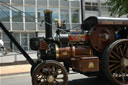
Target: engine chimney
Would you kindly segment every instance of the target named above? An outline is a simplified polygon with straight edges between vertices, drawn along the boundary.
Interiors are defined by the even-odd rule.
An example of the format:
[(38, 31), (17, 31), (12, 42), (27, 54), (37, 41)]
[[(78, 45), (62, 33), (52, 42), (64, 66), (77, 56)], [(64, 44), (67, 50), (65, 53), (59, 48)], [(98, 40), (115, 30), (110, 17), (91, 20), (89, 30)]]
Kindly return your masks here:
[(45, 23), (45, 33), (46, 39), (50, 39), (48, 40), (52, 39), (52, 11), (48, 9), (46, 9), (45, 11), (44, 9), (44, 13)]

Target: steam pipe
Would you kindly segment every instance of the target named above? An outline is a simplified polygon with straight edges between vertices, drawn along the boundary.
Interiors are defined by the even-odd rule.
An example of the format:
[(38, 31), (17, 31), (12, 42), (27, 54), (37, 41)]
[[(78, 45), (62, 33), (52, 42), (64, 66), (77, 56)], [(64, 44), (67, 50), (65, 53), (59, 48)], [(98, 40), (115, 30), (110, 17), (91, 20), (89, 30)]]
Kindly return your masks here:
[(3, 22), (0, 22), (0, 26), (1, 28), (6, 34), (15, 45), (17, 48), (18, 50), (19, 48), (19, 50), (24, 56), (27, 60), (32, 66), (34, 65), (34, 61), (32, 59), (24, 50), (18, 43), (15, 39), (11, 34), (2, 23)]

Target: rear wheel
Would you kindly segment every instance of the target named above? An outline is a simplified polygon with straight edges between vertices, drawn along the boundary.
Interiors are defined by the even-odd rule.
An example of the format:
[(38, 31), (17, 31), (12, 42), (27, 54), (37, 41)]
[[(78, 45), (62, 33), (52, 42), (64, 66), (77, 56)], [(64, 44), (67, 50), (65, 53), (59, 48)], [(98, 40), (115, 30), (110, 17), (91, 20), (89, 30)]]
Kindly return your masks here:
[(103, 71), (106, 77), (115, 84), (118, 85), (128, 85), (128, 39), (122, 39), (118, 40), (114, 42), (109, 46), (108, 47), (104, 52), (102, 62), (103, 60)]

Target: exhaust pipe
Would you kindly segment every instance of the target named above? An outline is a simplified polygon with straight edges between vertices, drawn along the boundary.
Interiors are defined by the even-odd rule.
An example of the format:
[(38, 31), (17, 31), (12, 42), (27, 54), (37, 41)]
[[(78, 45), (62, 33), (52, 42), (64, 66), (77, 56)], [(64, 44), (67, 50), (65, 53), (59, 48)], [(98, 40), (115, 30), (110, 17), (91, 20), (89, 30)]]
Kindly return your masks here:
[(52, 38), (52, 11), (48, 9), (47, 9), (45, 10), (44, 10), (45, 24), (45, 35), (46, 39), (51, 40)]

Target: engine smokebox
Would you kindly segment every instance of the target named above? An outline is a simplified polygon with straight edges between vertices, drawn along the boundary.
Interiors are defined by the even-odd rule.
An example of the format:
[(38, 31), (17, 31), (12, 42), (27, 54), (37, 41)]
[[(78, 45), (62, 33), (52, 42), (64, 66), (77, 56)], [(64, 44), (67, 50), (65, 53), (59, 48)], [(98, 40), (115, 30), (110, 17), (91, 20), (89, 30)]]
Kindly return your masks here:
[(46, 9), (45, 11), (44, 9), (44, 13), (45, 23), (45, 33), (46, 39), (52, 39), (52, 11), (48, 9)]

